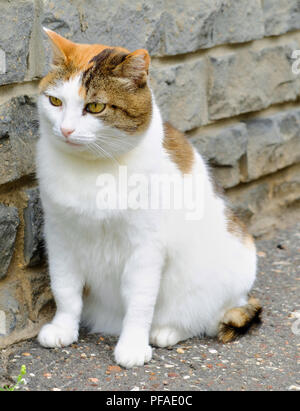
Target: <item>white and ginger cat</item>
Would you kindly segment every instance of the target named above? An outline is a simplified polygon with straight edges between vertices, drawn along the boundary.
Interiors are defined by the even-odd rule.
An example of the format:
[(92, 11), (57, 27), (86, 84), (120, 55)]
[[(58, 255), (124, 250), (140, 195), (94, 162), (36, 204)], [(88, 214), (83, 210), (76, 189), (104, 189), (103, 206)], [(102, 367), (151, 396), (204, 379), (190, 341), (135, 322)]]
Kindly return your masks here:
[[(54, 55), (52, 69), (40, 83), (39, 111), (41, 136), (37, 150), (37, 168), (42, 202), (45, 213), (45, 230), (52, 290), (55, 298), (57, 310), (52, 322), (43, 326), (37, 339), (45, 347), (64, 347), (77, 340), (80, 323), (89, 327), (90, 331), (120, 336), (114, 352), (116, 362), (125, 367), (139, 366), (151, 360), (152, 346), (167, 347), (194, 336), (217, 336), (225, 343), (243, 332), (258, 318), (261, 308), (257, 299), (248, 296), (256, 276), (256, 249), (252, 238), (215, 189), (204, 161), (190, 144), (183, 134), (168, 125), (164, 125), (149, 84), (149, 70), (150, 58), (146, 50), (137, 50), (131, 53), (123, 48), (98, 45), (76, 44), (45, 28), (52, 44)], [(149, 177), (153, 175), (174, 177), (181, 180), (187, 174), (193, 177), (201, 176), (202, 185), (192, 189), (201, 191), (201, 197), (193, 192), (202, 205), (201, 218), (187, 218), (187, 206), (177, 209), (130, 207), (102, 208), (98, 180), (99, 176), (108, 175), (118, 180), (120, 166), (126, 167), (128, 177), (138, 175)], [(110, 189), (122, 203), (124, 193), (112, 185)], [(150, 192), (152, 198), (158, 194)]]

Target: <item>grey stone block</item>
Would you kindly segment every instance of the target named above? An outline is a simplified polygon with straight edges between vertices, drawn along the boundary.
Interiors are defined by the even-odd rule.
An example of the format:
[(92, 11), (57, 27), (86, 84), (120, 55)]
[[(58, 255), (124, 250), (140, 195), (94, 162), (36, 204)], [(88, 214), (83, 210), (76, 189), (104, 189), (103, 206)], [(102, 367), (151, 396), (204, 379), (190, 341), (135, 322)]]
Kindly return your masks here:
[(209, 132), (204, 131), (192, 137), (190, 140), (197, 149), (212, 165), (221, 166), (235, 166), (242, 156), (246, 154), (247, 144), (247, 128), (243, 123), (239, 123), (234, 126), (226, 127), (220, 131), (215, 132), (213, 131)]
[(9, 137), (9, 132), (12, 119), (11, 114), (11, 110), (9, 105), (7, 104), (3, 104), (5, 105), (0, 106), (0, 140)]
[(14, 251), (15, 240), (19, 223), (18, 211), (15, 207), (10, 207), (0, 204), (0, 280), (6, 276)]
[(295, 202), (300, 202), (300, 173), (296, 166), (294, 166), (287, 170), (284, 176), (284, 178), (276, 180), (273, 185), (273, 195), (274, 201), (280, 201), (281, 205), (287, 206)]
[(132, 50), (139, 48), (147, 48), (152, 56), (174, 55), (190, 52), (203, 48), (209, 48), (219, 44), (243, 42), (263, 37), (264, 29), (262, 10), (260, 0), (241, 0), (237, 1), (211, 0), (159, 0), (150, 2), (145, 0), (124, 0), (120, 1), (100, 0), (73, 1), (61, 0), (46, 0), (44, 4), (45, 16), (42, 24), (77, 42), (98, 43), (114, 46), (122, 46)]
[(264, 0), (262, 3), (265, 25), (265, 35), (268, 36), (274, 35), (278, 35), (294, 30), (300, 29), (300, 4), (299, 0)]
[(25, 326), (28, 316), (27, 310), (22, 307), (18, 300), (18, 292), (20, 292), (19, 285), (17, 282), (13, 282), (6, 285), (0, 289), (0, 298), (1, 328), (0, 339), (7, 336), (13, 332), (16, 328), (21, 329)]
[(272, 104), (295, 100), (300, 93), (300, 84), (299, 77), (292, 73), (291, 66), (291, 55), (293, 50), (299, 47), (297, 42), (290, 41), (285, 44), (263, 45), (260, 48), (254, 47), (243, 49), (238, 49), (233, 52), (221, 54), (220, 51), (212, 52), (209, 58), (209, 71), (210, 75), (208, 91), (208, 101), (209, 121), (238, 115), (243, 113), (260, 110), (269, 106)]
[(36, 318), (37, 321), (42, 310), (47, 310), (46, 306), (53, 302), (53, 296), (51, 290), (50, 283), (50, 279), (48, 271), (48, 268), (45, 267), (40, 270), (35, 269), (28, 277), (29, 283), (30, 289), (29, 287), (31, 298), (31, 305), (33, 313), (33, 318)]
[(175, 65), (162, 65), (152, 67), (151, 72), (151, 82), (154, 92), (156, 100), (161, 110), (164, 121), (168, 121), (174, 126), (183, 131), (198, 127), (207, 123), (206, 74), (206, 64), (205, 59), (200, 58), (190, 62), (174, 64)]
[[(260, 0), (242, 0), (234, 1), (223, 0), (217, 3), (218, 9), (215, 13), (213, 28), (212, 43), (209, 47), (211, 47), (219, 44), (234, 43), (240, 43), (262, 38), (264, 37), (264, 27), (263, 14)], [(197, 1), (200, 10), (202, 6), (202, 1)], [(207, 3), (212, 3), (208, 1)]]
[(243, 123), (239, 123), (233, 126), (223, 128), (225, 129), (214, 131), (213, 129), (209, 131), (205, 130), (190, 138), (191, 142), (202, 156), (206, 159), (213, 168), (213, 173), (220, 185), (224, 188), (229, 188), (235, 186), (241, 181), (240, 170), (240, 161), (242, 157), (245, 157), (247, 148), (247, 128)]
[(252, 180), (264, 175), (269, 174), (300, 161), (300, 110), (292, 110), (283, 112), (267, 118), (257, 118), (246, 122), (248, 133), (247, 164), (248, 174), (248, 179)]
[(37, 188), (31, 189), (25, 191), (28, 197), (28, 202), (27, 206), (24, 210), (24, 257), (25, 261), (28, 266), (34, 266), (39, 264), (43, 261), (44, 251), (43, 224), (43, 212), (40, 198), (39, 197), (39, 191)]
[(35, 97), (21, 96), (22, 97), (13, 98), (7, 102), (0, 106), (0, 184), (2, 184), (13, 181), (23, 176), (34, 172), (35, 168), (34, 153), (35, 155), (35, 145), (38, 138), (38, 120)]
[(270, 201), (270, 190), (269, 186), (267, 182), (254, 182), (238, 189), (234, 188), (228, 191), (227, 192), (230, 200), (233, 205), (237, 215), (239, 215), (246, 221), (254, 215), (260, 212)]
[(241, 179), (240, 172), (240, 168), (238, 163), (234, 166), (226, 167), (222, 167), (216, 166), (212, 168), (212, 173), (214, 177), (220, 186), (226, 189), (236, 186), (240, 183)]
[(5, 70), (3, 73), (3, 54), (0, 58), (2, 70), (0, 70), (0, 85), (19, 82), (25, 79), (27, 68), (27, 62), (31, 33), (33, 29), (34, 21), (34, 2), (29, 0), (21, 0), (10, 1), (0, 0), (0, 7), (1, 11), (0, 16), (0, 25), (1, 29), (0, 44), (0, 48), (5, 54)]

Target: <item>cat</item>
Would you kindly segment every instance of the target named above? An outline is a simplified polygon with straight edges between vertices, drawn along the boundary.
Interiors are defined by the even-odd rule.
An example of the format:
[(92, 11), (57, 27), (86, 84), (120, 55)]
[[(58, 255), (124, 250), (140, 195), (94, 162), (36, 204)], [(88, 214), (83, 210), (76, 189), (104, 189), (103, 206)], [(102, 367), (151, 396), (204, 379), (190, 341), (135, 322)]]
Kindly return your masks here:
[[(45, 231), (52, 291), (55, 299), (57, 310), (52, 322), (43, 326), (38, 335), (39, 344), (46, 347), (62, 347), (76, 342), (80, 323), (86, 326), (92, 331), (119, 336), (114, 352), (115, 361), (123, 367), (141, 366), (152, 358), (152, 346), (167, 347), (194, 336), (218, 337), (223, 342), (231, 341), (248, 328), (260, 316), (261, 306), (258, 299), (248, 296), (256, 277), (256, 248), (252, 237), (233, 213), (223, 197), (216, 190), (206, 163), (182, 133), (163, 121), (150, 86), (149, 76), (150, 58), (147, 50), (141, 49), (131, 52), (123, 48), (73, 43), (49, 29), (45, 29), (53, 49), (53, 61), (51, 71), (41, 80), (38, 104), (40, 123), (40, 137), (37, 147), (37, 173), (45, 219)], [(188, 215), (192, 208), (184, 204), (180, 209), (157, 207), (107, 207), (99, 181), (105, 175), (113, 178), (106, 189), (122, 203), (124, 192), (119, 192), (112, 182), (118, 180), (121, 166), (129, 177), (171, 176), (183, 182), (186, 176), (192, 176), (192, 182), (201, 181), (185, 192), (194, 194), (201, 206), (196, 214)], [(150, 197), (157, 198), (150, 185)], [(168, 191), (166, 183), (162, 185), (162, 191)]]

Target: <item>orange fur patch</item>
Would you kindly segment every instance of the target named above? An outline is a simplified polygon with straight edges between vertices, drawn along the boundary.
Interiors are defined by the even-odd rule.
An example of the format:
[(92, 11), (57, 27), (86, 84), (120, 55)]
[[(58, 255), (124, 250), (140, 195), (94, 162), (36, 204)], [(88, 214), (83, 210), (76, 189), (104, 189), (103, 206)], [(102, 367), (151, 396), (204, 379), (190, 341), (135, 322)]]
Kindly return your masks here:
[(241, 335), (246, 333), (252, 325), (256, 323), (259, 324), (260, 322), (260, 317), (262, 310), (261, 304), (257, 298), (250, 297), (247, 304), (245, 306), (232, 308), (226, 312), (219, 326), (219, 330), (218, 335), (219, 340), (225, 343), (232, 341)]
[[(75, 43), (63, 37), (51, 30), (45, 28), (45, 30), (51, 41), (53, 52), (53, 63), (55, 68), (48, 73), (40, 82), (40, 90), (44, 91), (47, 87), (58, 79), (67, 80), (82, 71), (87, 70), (90, 66), (91, 59), (104, 50), (109, 48), (109, 46), (98, 44), (81, 44)], [(129, 51), (120, 47), (114, 48), (120, 52), (130, 53)]]
[(172, 161), (174, 162), (182, 173), (185, 174), (191, 173), (192, 168), (194, 161), (194, 153), (192, 145), (188, 141), (183, 133), (176, 129), (168, 123), (164, 123), (165, 134), (163, 144), (163, 146), (170, 156)]
[(227, 221), (227, 226), (228, 232), (229, 232), (237, 237), (244, 243), (246, 247), (255, 249), (255, 244), (254, 240), (252, 236), (248, 231), (246, 226), (234, 213), (229, 207), (227, 207), (225, 212)]
[(85, 285), (83, 289), (82, 295), (84, 299), (85, 298), (86, 298), (90, 295), (91, 291), (89, 286)]

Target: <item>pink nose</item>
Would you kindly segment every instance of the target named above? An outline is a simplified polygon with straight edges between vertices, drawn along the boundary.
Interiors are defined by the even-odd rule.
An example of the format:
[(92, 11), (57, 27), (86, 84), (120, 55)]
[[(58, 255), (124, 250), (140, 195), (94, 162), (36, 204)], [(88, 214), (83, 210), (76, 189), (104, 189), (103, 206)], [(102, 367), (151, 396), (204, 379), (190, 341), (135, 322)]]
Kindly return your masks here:
[(74, 131), (74, 129), (68, 129), (61, 127), (61, 130), (62, 134), (66, 137), (64, 138), (68, 138)]

